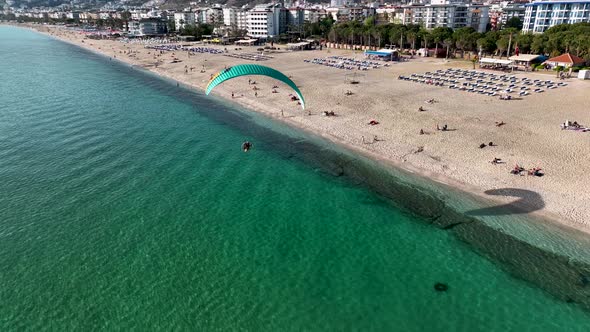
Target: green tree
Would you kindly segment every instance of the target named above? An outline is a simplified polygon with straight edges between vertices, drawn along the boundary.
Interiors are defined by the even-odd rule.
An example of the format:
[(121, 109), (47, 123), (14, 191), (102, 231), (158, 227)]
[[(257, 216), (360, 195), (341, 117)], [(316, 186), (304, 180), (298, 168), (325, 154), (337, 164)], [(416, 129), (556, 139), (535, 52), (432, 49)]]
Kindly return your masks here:
[(521, 53), (530, 53), (534, 39), (534, 35), (531, 33), (523, 33), (521, 32), (516, 38), (516, 44), (517, 44), (519, 48)]
[(418, 38), (418, 33), (412, 30), (406, 32), (406, 40), (410, 43), (412, 51), (416, 49), (416, 42)]
[(497, 51), (500, 53), (498, 54), (500, 57), (508, 50), (509, 44), (509, 37), (505, 35), (502, 35), (496, 42)]
[(490, 54), (495, 52), (497, 48), (496, 42), (498, 38), (498, 33), (495, 31), (489, 31), (486, 33), (476, 41), (476, 42), (478, 49), (485, 53), (490, 53)]
[[(444, 42), (445, 41), (452, 40), (453, 31), (451, 28), (445, 27), (438, 27), (433, 29), (431, 34), (434, 42), (435, 44), (435, 56), (439, 55), (438, 54), (438, 48), (439, 44)], [(447, 56), (448, 58), (448, 53)]]
[(466, 50), (472, 50), (474, 47), (478, 38), (477, 39), (476, 31), (471, 27), (465, 27), (455, 30), (452, 36), (455, 42), (455, 46), (461, 51), (461, 57), (464, 58), (464, 54)]
[(168, 20), (167, 25), (168, 31), (169, 33), (174, 32), (176, 31), (176, 27), (175, 20)]
[(419, 37), (424, 48), (428, 48), (429, 43), (432, 39), (432, 37), (431, 33), (427, 30), (425, 28), (421, 27), (418, 33)]
[(517, 16), (510, 18), (506, 23), (504, 27), (505, 28), (513, 28), (519, 31), (522, 30), (523, 24), (523, 23)]

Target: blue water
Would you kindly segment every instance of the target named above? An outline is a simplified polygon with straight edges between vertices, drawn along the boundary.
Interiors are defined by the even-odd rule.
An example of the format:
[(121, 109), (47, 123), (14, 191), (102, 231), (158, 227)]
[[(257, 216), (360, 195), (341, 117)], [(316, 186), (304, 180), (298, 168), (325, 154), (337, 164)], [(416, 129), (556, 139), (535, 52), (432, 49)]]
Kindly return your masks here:
[[(403, 208), (403, 202), (390, 200), (326, 167), (328, 154), (316, 153), (314, 140), (273, 123), (263, 127), (255, 115), (66, 44), (24, 29), (0, 26), (0, 244), (0, 330), (240, 330), (263, 331), (291, 330), (438, 331), (589, 331), (590, 314), (574, 303), (567, 303), (510, 273), (508, 269), (450, 232), (430, 225), (428, 221)], [(239, 150), (245, 138), (254, 142), (254, 150), (246, 154)], [(439, 281), (450, 286), (447, 292), (436, 292), (432, 286)]]

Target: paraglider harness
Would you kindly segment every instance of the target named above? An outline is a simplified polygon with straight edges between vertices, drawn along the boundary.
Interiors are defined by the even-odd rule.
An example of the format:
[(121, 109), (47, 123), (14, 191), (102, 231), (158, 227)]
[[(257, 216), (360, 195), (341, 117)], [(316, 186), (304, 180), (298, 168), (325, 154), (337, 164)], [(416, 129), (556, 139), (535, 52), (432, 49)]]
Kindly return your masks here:
[(242, 144), (242, 149), (244, 152), (248, 152), (251, 147), (252, 147), (252, 143), (251, 143), (248, 141), (247, 141)]

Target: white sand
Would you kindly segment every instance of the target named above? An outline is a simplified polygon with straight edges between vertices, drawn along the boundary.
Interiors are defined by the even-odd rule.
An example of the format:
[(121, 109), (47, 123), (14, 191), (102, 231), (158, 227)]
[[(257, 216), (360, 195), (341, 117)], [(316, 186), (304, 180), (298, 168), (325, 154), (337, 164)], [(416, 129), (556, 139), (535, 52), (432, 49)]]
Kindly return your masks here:
[[(253, 77), (260, 89), (256, 98), (245, 77), (222, 83), (214, 93), (231, 100), (231, 92), (240, 97), (233, 101), (400, 167), (406, 168), (485, 198), (484, 190), (501, 188), (516, 188), (529, 190), (541, 194), (546, 206), (533, 214), (546, 216), (584, 231), (590, 230), (590, 134), (559, 129), (559, 125), (568, 119), (590, 126), (590, 82), (573, 79), (566, 80), (568, 86), (525, 97), (521, 100), (502, 101), (498, 98), (433, 86), (398, 80), (397, 76), (453, 67), (471, 69), (471, 63), (442, 61), (433, 59), (418, 59), (364, 72), (359, 85), (345, 84), (347, 71), (303, 62), (303, 59), (322, 58), (333, 55), (355, 56), (349, 50), (272, 53), (273, 59), (257, 63), (275, 68), (290, 76), (299, 85), (306, 100), (306, 111), (289, 99), (290, 89), (276, 81), (262, 77)], [(211, 75), (227, 66), (254, 62), (219, 55), (199, 54), (189, 57), (186, 52), (175, 53), (182, 63), (171, 64), (171, 52), (163, 55), (164, 64), (154, 69), (154, 50), (148, 50), (142, 45), (103, 40), (84, 40), (82, 35), (58, 28), (34, 26), (40, 31), (132, 64), (143, 66), (154, 72), (204, 90)], [(516, 163), (526, 168), (541, 167), (546, 173), (545, 177), (517, 176), (508, 173)], [(516, 73), (515, 76), (556, 80), (552, 73)], [(436, 124), (447, 124), (456, 131), (436, 131)], [(502, 158), (507, 164), (493, 165), (489, 162), (495, 157)], [(337, 117), (325, 117), (321, 115), (324, 110), (336, 111)], [(486, 197), (501, 202), (510, 202), (517, 198)], [(480, 149), (479, 144), (494, 141), (497, 146)], [(375, 135), (382, 141), (362, 144), (362, 136), (370, 142)], [(136, 50), (136, 56), (130, 57), (119, 51)], [(372, 119), (379, 121), (380, 125), (370, 126), (366, 123)], [(184, 66), (195, 67), (194, 72), (184, 73)], [(271, 93), (272, 85), (279, 85), (278, 94)], [(503, 121), (507, 124), (497, 128), (494, 121)], [(255, 52), (256, 47), (250, 48), (243, 47), (243, 51)], [(420, 153), (413, 153), (420, 145), (425, 149)], [(424, 103), (432, 98), (439, 102), (432, 104)], [(346, 90), (351, 90), (354, 95), (346, 96)], [(421, 105), (427, 112), (416, 111)], [(418, 135), (423, 128), (428, 134)], [(235, 46), (226, 46), (234, 53)], [(207, 70), (200, 73), (203, 64)]]

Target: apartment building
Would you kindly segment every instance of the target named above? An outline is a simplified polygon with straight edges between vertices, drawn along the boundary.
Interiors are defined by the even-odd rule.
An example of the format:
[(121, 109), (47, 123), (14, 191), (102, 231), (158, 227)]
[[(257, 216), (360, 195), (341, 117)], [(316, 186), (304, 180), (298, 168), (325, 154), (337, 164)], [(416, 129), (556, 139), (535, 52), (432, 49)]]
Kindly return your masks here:
[(465, 27), (471, 27), (480, 32), (485, 32), (489, 19), (489, 6), (485, 5), (465, 4), (461, 2), (441, 1), (437, 1), (433, 0), (431, 4), (423, 5), (414, 5), (402, 6), (403, 10), (403, 24), (417, 24), (422, 25), (429, 30), (438, 27), (448, 27), (454, 29)]
[(261, 5), (257, 5), (247, 13), (247, 26), (248, 36), (256, 38), (261, 38), (263, 39), (275, 37), (282, 33), (286, 32), (287, 24), (287, 10), (279, 4), (265, 4)]
[(223, 10), (221, 7), (215, 6), (216, 7), (204, 8), (200, 8), (197, 13), (198, 17), (196, 19), (197, 23), (204, 23), (212, 25), (212, 26), (217, 27), (224, 24)]
[(558, 1), (536, 1), (525, 5), (525, 12), (523, 26), (523, 32), (541, 33), (553, 26), (560, 24), (571, 24), (585, 22), (590, 22), (590, 0), (562, 0)]
[(492, 30), (499, 29), (506, 25), (509, 20), (515, 17), (519, 19), (522, 22), (524, 22), (526, 8), (525, 8), (524, 4), (502, 2), (502, 3), (491, 6), (489, 12), (490, 17), (489, 22)]
[(327, 14), (332, 16), (333, 19), (337, 22), (342, 22), (358, 20), (362, 21), (368, 17), (376, 14), (376, 10), (375, 8), (359, 6), (351, 7), (353, 6), (346, 6), (344, 7), (331, 7), (326, 9)]
[(189, 12), (180, 12), (174, 13), (175, 28), (177, 32), (178, 31), (185, 28), (186, 25), (194, 25), (195, 23), (195, 15), (193, 12), (187, 11)]
[(164, 20), (156, 18), (148, 18), (146, 19), (134, 20), (129, 22), (129, 34), (133, 36), (153, 36), (165, 34), (167, 33), (167, 22)]

